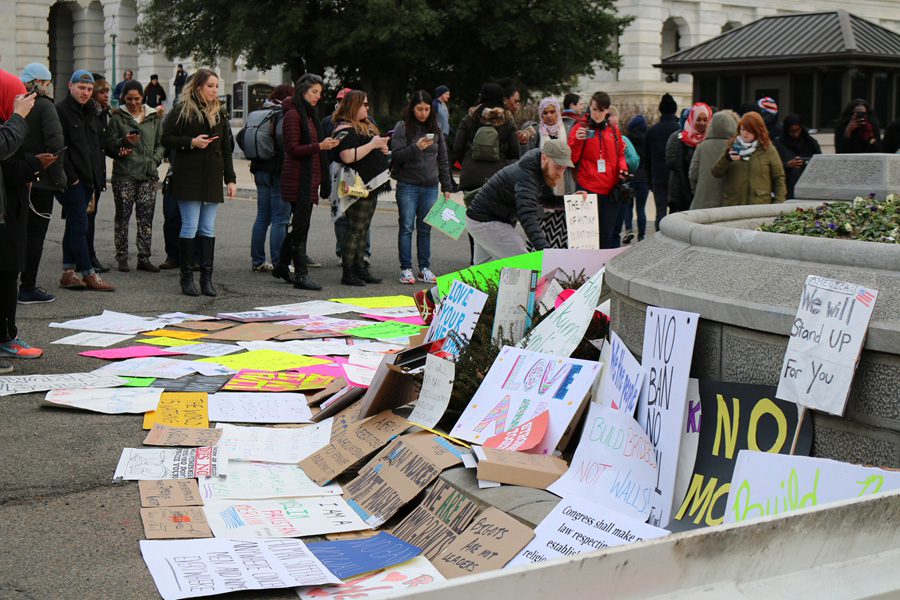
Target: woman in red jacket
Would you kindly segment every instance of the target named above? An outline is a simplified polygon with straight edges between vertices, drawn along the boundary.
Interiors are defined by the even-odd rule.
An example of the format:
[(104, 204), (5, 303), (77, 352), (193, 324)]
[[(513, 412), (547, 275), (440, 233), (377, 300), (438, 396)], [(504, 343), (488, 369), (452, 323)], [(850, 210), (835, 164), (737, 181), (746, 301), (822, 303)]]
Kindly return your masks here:
[(578, 188), (598, 196), (599, 227), (600, 233), (599, 247), (602, 249), (618, 247), (620, 243), (619, 236), (614, 234), (614, 229), (618, 206), (610, 201), (609, 194), (617, 182), (628, 174), (624, 151), (625, 146), (621, 135), (616, 126), (609, 123), (609, 108), (611, 103), (609, 95), (604, 92), (595, 92), (591, 98), (589, 113), (575, 124), (569, 132), (568, 143), (575, 168), (575, 177)]

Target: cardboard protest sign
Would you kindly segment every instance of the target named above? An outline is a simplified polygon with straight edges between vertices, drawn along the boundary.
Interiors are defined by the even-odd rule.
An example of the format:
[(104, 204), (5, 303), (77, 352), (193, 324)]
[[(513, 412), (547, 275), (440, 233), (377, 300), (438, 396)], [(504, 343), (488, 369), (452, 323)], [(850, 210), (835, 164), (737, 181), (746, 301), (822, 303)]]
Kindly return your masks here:
[(195, 479), (174, 479), (170, 480), (144, 480), (138, 481), (142, 507), (170, 507), (199, 506), (204, 504), (199, 492), (198, 484)]
[(261, 499), (239, 500), (206, 500), (203, 509), (213, 533), (218, 537), (235, 536), (245, 538), (302, 537), (328, 533), (366, 529), (366, 525), (353, 511), (344, 499), (338, 496), (326, 497)]
[(185, 321), (174, 325), (173, 326), (194, 331), (208, 332), (213, 331), (220, 331), (226, 329), (231, 328), (236, 326), (234, 322), (212, 321)]
[(646, 374), (641, 365), (634, 357), (616, 333), (610, 331), (610, 359), (604, 371), (602, 387), (603, 394), (599, 401), (605, 405), (609, 405), (613, 410), (625, 412), (634, 417), (644, 380)]
[(131, 339), (135, 335), (129, 335), (86, 332), (80, 332), (51, 342), (52, 344), (75, 345), (95, 347), (107, 347)]
[(285, 539), (261, 539), (257, 540), (217, 538), (213, 539), (178, 541), (140, 541), (140, 551), (163, 600), (172, 600), (213, 595), (242, 590), (284, 588), (340, 582), (308, 550), (301, 540)]
[(425, 217), (424, 222), (447, 235), (457, 241), (465, 230), (465, 217), (466, 207), (452, 200), (449, 195), (440, 195)]
[(432, 560), (467, 527), (478, 511), (478, 506), (461, 493), (442, 480), (438, 479), (421, 504), (417, 507), (391, 531), (394, 536), (422, 549), (423, 555)]
[(183, 506), (175, 507), (140, 508), (140, 513), (144, 528), (144, 534), (147, 539), (172, 539), (209, 538), (213, 536), (201, 507)]
[(403, 406), (417, 399), (421, 388), (420, 382), (393, 364), (400, 359), (398, 354), (393, 355), (386, 355), (378, 367), (360, 403), (360, 418), (364, 418)]
[(682, 428), (686, 417), (687, 405), (686, 397), (694, 344), (699, 318), (698, 314), (647, 306), (642, 355), (642, 366), (646, 374), (646, 383), (642, 386), (637, 409), (637, 421), (648, 435), (654, 447), (657, 482), (652, 489), (649, 523), (654, 526), (666, 528), (674, 511), (676, 501), (674, 493)]
[(508, 562), (535, 537), (533, 531), (512, 517), (494, 507), (490, 507), (477, 517), (463, 533), (438, 555), (434, 565), (448, 579), (502, 568)]
[(565, 436), (599, 372), (600, 363), (539, 353), (506, 346), (501, 351), (450, 434), (465, 441), (481, 444), (487, 439), (530, 420), (545, 410), (549, 410), (549, 424), (543, 440), (529, 452), (549, 454)]
[(774, 454), (741, 449), (738, 456), (726, 502), (724, 522), (733, 523), (775, 514), (780, 514), (803, 508), (900, 489), (900, 472), (858, 465), (821, 458)]
[[(689, 487), (667, 529), (676, 532), (722, 523), (726, 510), (726, 500), (739, 451), (746, 449), (771, 453), (790, 454), (792, 440), (798, 424), (798, 410), (794, 403), (776, 399), (774, 386), (752, 385), (699, 380), (701, 408), (703, 416), (695, 462)], [(802, 424), (795, 454), (808, 454), (811, 446), (813, 430), (811, 420), (808, 416)]]
[(444, 338), (448, 338), (443, 347), (444, 351), (457, 356), (460, 350), (460, 344), (450, 335), (451, 331), (464, 340), (470, 340), (488, 295), (460, 281), (454, 281), (447, 295), (442, 298), (441, 303), (425, 338), (426, 342)]
[(373, 529), (379, 527), (437, 477), (443, 469), (458, 463), (461, 450), (439, 436), (428, 436), (415, 435), (399, 437), (392, 442), (377, 456), (359, 471), (359, 475), (345, 486), (345, 496), (356, 513)]
[(331, 361), (323, 359), (270, 350), (255, 350), (246, 352), (219, 357), (200, 358), (199, 363), (208, 362), (224, 366), (234, 370), (280, 371), (313, 365), (324, 364)]
[(228, 470), (228, 456), (226, 450), (215, 447), (200, 447), (202, 448), (146, 449), (124, 448), (115, 471), (114, 480), (145, 480), (186, 479), (204, 476), (216, 476), (225, 475)]
[(344, 432), (329, 443), (325, 447), (299, 462), (306, 474), (320, 485), (325, 485), (357, 462), (367, 457), (401, 433), (408, 427), (408, 421), (388, 411), (386, 411), (369, 419), (355, 423), (347, 428)]
[[(247, 323), (216, 332), (211, 333), (206, 336), (205, 341), (219, 340), (220, 341), (243, 341), (266, 340), (291, 332), (299, 328), (297, 325), (286, 324), (263, 323)], [(292, 317), (288, 316), (279, 318), (282, 320), (289, 319)]]
[(596, 194), (588, 194), (585, 198), (580, 194), (564, 195), (566, 224), (568, 235), (568, 249), (594, 249), (599, 248), (599, 217)]
[(217, 424), (223, 433), (216, 447), (228, 448), (230, 460), (256, 461), (280, 463), (296, 463), (326, 446), (330, 438), (331, 426), (330, 419), (320, 423), (299, 428), (282, 429), (265, 427), (241, 427), (223, 423)]
[(71, 373), (69, 374), (39, 375), (7, 376), (0, 376), (0, 396), (38, 392), (60, 389), (88, 389), (118, 387), (126, 384), (127, 380), (119, 376), (91, 373)]
[(547, 490), (562, 497), (573, 495), (590, 501), (641, 521), (646, 521), (651, 511), (651, 496), (657, 480), (657, 467), (654, 450), (649, 437), (630, 415), (591, 402), (582, 434), (568, 471)]
[(155, 410), (158, 405), (162, 391), (145, 388), (108, 388), (104, 389), (90, 389), (50, 390), (40, 402), (41, 406), (48, 406), (81, 409), (109, 414), (136, 413), (140, 414)]
[(177, 379), (161, 379), (151, 380), (150, 386), (156, 388), (161, 388), (168, 392), (197, 393), (210, 393), (218, 391), (229, 380), (230, 375), (203, 376), (198, 374), (184, 376)]
[(348, 599), (353, 598), (386, 598), (400, 592), (446, 580), (427, 559), (422, 557), (416, 557), (408, 561), (362, 575), (344, 578), (341, 584), (326, 586), (306, 586), (295, 590), (301, 600), (318, 600), (322, 598)]
[(246, 423), (309, 423), (312, 415), (304, 395), (297, 393), (259, 393), (222, 392), (209, 395), (207, 399), (209, 420), (216, 421)]
[(540, 270), (542, 262), (542, 252), (538, 251), (489, 262), (479, 265), (475, 265), (459, 271), (450, 273), (437, 277), (437, 284), (440, 296), (443, 298), (451, 288), (453, 282), (457, 280), (465, 282), (483, 291), (487, 289), (487, 282), (496, 282), (501, 269), (505, 267), (534, 270)]
[(415, 408), (409, 418), (410, 422), (426, 428), (434, 428), (443, 416), (449, 404), (455, 376), (455, 363), (431, 354), (427, 354), (423, 383)]
[(222, 387), (222, 391), (265, 392), (284, 392), (319, 389), (325, 387), (335, 378), (318, 374), (307, 374), (290, 371), (281, 371), (277, 372), (242, 369), (228, 380)]
[(301, 311), (281, 310), (252, 310), (232, 313), (219, 313), (215, 316), (220, 319), (225, 319), (245, 323), (257, 323), (273, 321), (284, 321), (294, 318), (308, 316)]
[(534, 313), (535, 293), (538, 275), (538, 271), (505, 267), (501, 269), (498, 287), (496, 306), (491, 338), (493, 343), (507, 342), (514, 343), (522, 339), (526, 331), (531, 325), (532, 317)]
[(174, 350), (166, 351), (159, 347), (146, 346), (134, 346), (119, 348), (110, 348), (99, 350), (80, 352), (79, 355), (95, 358), (110, 360), (119, 360), (140, 357), (163, 356), (170, 356), (180, 353)]
[(206, 336), (206, 333), (189, 331), (183, 331), (163, 328), (158, 330), (145, 332), (142, 334), (146, 336), (172, 338), (192, 341)]
[(806, 280), (796, 318), (793, 323), (777, 389), (777, 397), (838, 416), (843, 415), (852, 381), (879, 290), (827, 278), (809, 275)]
[(565, 497), (534, 530), (535, 538), (504, 567), (506, 568), (542, 562), (553, 559), (665, 536), (668, 532), (578, 497)]
[(148, 412), (144, 415), (143, 429), (150, 429), (154, 423), (172, 426), (184, 427), (209, 428), (209, 422), (207, 416), (207, 394), (200, 393), (164, 392), (161, 397), (156, 410)]
[(596, 273), (558, 308), (531, 330), (527, 338), (520, 341), (517, 346), (535, 352), (541, 352), (569, 357), (581, 342), (597, 307), (603, 280), (603, 270)]
[(346, 310), (353, 310), (357, 307), (365, 309), (391, 308), (402, 307), (415, 307), (415, 303), (412, 296), (404, 295), (394, 295), (392, 296), (378, 296), (354, 298), (333, 298), (329, 301), (346, 305), (350, 305), (355, 308)]
[(291, 464), (279, 464), (273, 463), (232, 461), (229, 466), (229, 472), (227, 478), (208, 477), (201, 480), (200, 495), (206, 500), (239, 499), (255, 499), (289, 497), (332, 496), (341, 495), (341, 487), (336, 483), (320, 486), (311, 480), (299, 466)]
[(545, 410), (534, 418), (505, 432), (489, 438), (483, 443), (483, 447), (494, 448), (501, 450), (525, 452), (535, 447), (543, 438), (549, 424), (549, 412)]
[(421, 553), (420, 549), (397, 538), (386, 532), (381, 532), (372, 537), (360, 539), (307, 543), (307, 547), (331, 572), (340, 578), (346, 578), (373, 571), (408, 561)]
[(190, 447), (215, 446), (221, 436), (223, 430), (215, 428), (201, 428), (168, 426), (155, 422), (143, 442), (144, 445), (163, 446), (186, 446)]

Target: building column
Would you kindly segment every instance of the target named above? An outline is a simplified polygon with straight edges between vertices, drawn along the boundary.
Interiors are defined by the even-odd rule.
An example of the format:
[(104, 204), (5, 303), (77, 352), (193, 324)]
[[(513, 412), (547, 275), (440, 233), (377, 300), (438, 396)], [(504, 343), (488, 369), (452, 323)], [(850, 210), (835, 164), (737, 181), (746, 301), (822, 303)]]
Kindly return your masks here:
[(86, 9), (78, 5), (73, 6), (74, 58), (74, 68), (87, 70), (93, 72), (104, 72), (104, 27), (103, 10), (99, 1), (93, 0)]
[(20, 74), (25, 65), (34, 62), (39, 62), (48, 65), (49, 34), (48, 21), (50, 6), (48, 2), (20, 1), (15, 3), (15, 66), (16, 74)]
[(623, 0), (618, 3), (619, 14), (635, 16), (634, 20), (624, 31), (619, 40), (619, 52), (623, 59), (623, 65), (618, 74), (618, 81), (638, 81), (659, 79), (660, 71), (652, 66), (660, 61), (660, 42), (663, 19), (662, 0)]

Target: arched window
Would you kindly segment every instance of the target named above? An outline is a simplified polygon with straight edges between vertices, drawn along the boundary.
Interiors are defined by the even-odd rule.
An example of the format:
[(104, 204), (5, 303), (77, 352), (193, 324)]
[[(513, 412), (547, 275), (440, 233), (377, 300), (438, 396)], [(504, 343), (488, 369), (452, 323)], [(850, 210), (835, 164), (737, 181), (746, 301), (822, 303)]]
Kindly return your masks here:
[[(682, 18), (678, 17), (669, 17), (663, 24), (661, 35), (661, 58), (664, 58), (682, 50), (685, 44), (683, 43), (688, 33), (686, 21)], [(678, 80), (677, 75), (674, 81)]]

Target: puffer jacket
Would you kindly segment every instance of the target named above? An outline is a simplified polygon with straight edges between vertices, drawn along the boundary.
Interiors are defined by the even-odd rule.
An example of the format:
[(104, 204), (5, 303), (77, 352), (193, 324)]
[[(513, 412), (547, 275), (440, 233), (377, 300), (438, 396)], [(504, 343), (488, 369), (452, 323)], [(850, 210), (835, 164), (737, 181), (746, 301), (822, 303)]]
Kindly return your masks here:
[[(511, 113), (502, 107), (484, 108), (477, 123), (475, 117), (481, 105), (470, 108), (468, 115), (461, 120), (454, 143), (453, 156), (454, 162), (459, 162), (462, 168), (460, 176), (460, 188), (464, 191), (475, 190), (484, 185), (488, 179), (506, 166), (518, 160), (519, 144)], [(490, 125), (498, 130), (500, 158), (496, 163), (472, 159), (471, 145), (478, 129), (484, 125)]]
[(58, 114), (51, 98), (43, 94), (37, 94), (34, 106), (25, 119), (28, 126), (28, 132), (20, 150), (36, 170), (36, 175), (32, 187), (57, 191), (63, 191), (66, 187), (66, 174), (63, 166), (66, 158), (66, 151), (61, 152), (54, 163), (43, 169), (35, 155), (43, 153), (57, 153), (64, 145), (64, 136)]
[[(114, 158), (112, 181), (117, 182), (129, 181), (134, 182), (151, 180), (158, 177), (158, 167), (162, 163), (164, 152), (161, 142), (162, 132), (162, 123), (159, 113), (148, 105), (142, 105), (143, 118), (140, 124), (126, 109), (112, 109), (107, 132), (111, 145), (118, 147), (131, 147), (133, 151), (129, 156)], [(126, 134), (135, 129), (139, 130), (141, 135), (138, 141), (130, 146), (125, 141)]]
[(712, 176), (717, 177), (725, 177), (725, 185), (722, 206), (729, 206), (755, 204), (784, 203), (786, 196), (785, 177), (780, 157), (774, 145), (770, 143), (764, 151), (759, 145), (748, 160), (730, 160), (726, 152), (721, 155), (712, 168)]
[(408, 135), (403, 121), (398, 121), (390, 140), (391, 154), (391, 171), (396, 175), (397, 182), (426, 187), (440, 183), (442, 192), (449, 193), (452, 189), (452, 183), (450, 178), (448, 152), (444, 135), (439, 129), (434, 138), (434, 142), (424, 150), (420, 150), (417, 145), (418, 141), (426, 135), (424, 128), (417, 124), (416, 131)]
[(690, 210), (718, 207), (722, 205), (725, 183), (724, 179), (713, 177), (712, 172), (712, 166), (722, 156), (736, 132), (737, 122), (729, 112), (717, 112), (712, 117), (706, 137), (697, 147), (691, 160), (689, 176), (694, 195), (690, 206)]

